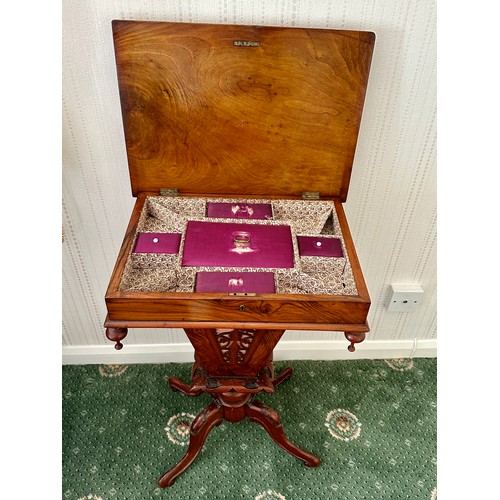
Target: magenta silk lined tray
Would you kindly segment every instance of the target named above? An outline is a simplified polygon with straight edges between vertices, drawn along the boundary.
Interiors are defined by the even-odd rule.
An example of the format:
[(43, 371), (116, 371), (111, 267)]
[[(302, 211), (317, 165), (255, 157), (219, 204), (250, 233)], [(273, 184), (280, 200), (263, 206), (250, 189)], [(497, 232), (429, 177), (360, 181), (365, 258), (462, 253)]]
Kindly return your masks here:
[(182, 266), (190, 266), (268, 268), (294, 268), (294, 256), (291, 229), (285, 225), (267, 225), (255, 224), (189, 221), (185, 236), (182, 261)]
[(311, 236), (297, 236), (299, 251), (300, 256), (334, 257), (338, 258), (343, 256), (342, 244), (338, 238), (330, 238)]
[(236, 293), (275, 293), (274, 272), (197, 272), (195, 292), (213, 292)]
[(179, 248), (182, 235), (177, 233), (139, 233), (133, 252), (136, 253), (155, 253), (176, 254), (179, 252)]
[(267, 203), (247, 203), (207, 202), (207, 217), (214, 218), (225, 218), (248, 219), (269, 220), (273, 218), (271, 205)]

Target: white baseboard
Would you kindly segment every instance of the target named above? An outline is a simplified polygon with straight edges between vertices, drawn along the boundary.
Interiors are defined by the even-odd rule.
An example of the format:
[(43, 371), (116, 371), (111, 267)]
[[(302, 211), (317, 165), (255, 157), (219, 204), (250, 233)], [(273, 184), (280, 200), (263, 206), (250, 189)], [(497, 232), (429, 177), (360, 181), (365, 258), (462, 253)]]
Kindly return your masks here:
[[(378, 359), (421, 357), (437, 357), (437, 339), (412, 339), (410, 340), (368, 340), (356, 345), (356, 350), (353, 354), (347, 350), (348, 343), (346, 340), (324, 341), (280, 341), (274, 351), (274, 360), (333, 360)], [(183, 362), (193, 362), (194, 358), (192, 345), (187, 342), (177, 344), (124, 344), (123, 350), (117, 351), (112, 344), (103, 346), (63, 346), (62, 351), (62, 365), (87, 364), (137, 364)]]

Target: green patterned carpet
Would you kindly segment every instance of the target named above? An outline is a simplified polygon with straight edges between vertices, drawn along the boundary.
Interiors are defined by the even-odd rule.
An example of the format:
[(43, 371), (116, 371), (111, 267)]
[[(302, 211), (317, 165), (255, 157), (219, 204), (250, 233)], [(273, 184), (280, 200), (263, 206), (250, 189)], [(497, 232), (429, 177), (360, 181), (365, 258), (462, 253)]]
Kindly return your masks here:
[(275, 363), (276, 375), (286, 366), (294, 367), (293, 377), (279, 386), (274, 394), (258, 397), (279, 412), (285, 432), (293, 443), (319, 457), (322, 465), (310, 469), (277, 446), (260, 426), (247, 420), (233, 424), (226, 422), (212, 430), (199, 457), (176, 481), (171, 488), (159, 489), (157, 479), (184, 456), (189, 435), (188, 423), (211, 401), (210, 396), (188, 397), (170, 390), (167, 381), (171, 374), (189, 382), (191, 364), (135, 365), (87, 365), (63, 367), (63, 463), (62, 498), (75, 500), (184, 499), (310, 500), (317, 499), (436, 499), (436, 381), (437, 363), (435, 358), (418, 358), (410, 360), (296, 361)]

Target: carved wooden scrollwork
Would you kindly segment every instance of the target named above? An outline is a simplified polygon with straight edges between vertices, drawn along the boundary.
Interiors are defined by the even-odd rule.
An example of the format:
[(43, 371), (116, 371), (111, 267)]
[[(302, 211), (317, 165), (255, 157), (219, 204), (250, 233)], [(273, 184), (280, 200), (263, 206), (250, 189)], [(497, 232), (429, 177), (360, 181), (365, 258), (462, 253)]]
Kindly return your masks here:
[(245, 361), (245, 357), (254, 339), (257, 330), (244, 330), (236, 329), (234, 330), (218, 329), (215, 332), (215, 336), (223, 358), (226, 363), (230, 363), (243, 364)]
[(219, 331), (217, 330), (215, 334), (218, 345), (222, 354), (223, 360), (227, 363), (229, 363), (231, 359), (231, 347), (233, 343), (233, 339), (232, 338), (234, 330), (226, 331)]

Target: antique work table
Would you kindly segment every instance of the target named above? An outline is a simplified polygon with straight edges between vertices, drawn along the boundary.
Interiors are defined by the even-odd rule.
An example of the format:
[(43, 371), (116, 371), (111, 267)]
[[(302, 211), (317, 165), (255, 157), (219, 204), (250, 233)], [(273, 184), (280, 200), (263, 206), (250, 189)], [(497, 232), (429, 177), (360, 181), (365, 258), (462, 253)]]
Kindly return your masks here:
[[(118, 79), (132, 193), (137, 199), (106, 294), (106, 334), (119, 350), (130, 328), (183, 328), (195, 350), (191, 381), (186, 383), (173, 376), (168, 380), (172, 389), (192, 397), (207, 392), (214, 399), (192, 422), (189, 447), (182, 460), (158, 480), (161, 487), (169, 486), (197, 457), (211, 429), (224, 421), (237, 422), (245, 418), (260, 424), (280, 447), (313, 468), (321, 463), (318, 458), (292, 444), (284, 434), (278, 413), (257, 399), (258, 392), (271, 392), (293, 374), (289, 367), (276, 377), (272, 361), (274, 348), (286, 330), (344, 331), (350, 352), (365, 338), (370, 300), (342, 205), (347, 195), (374, 43), (374, 33), (310, 29), (120, 21), (112, 21)], [(327, 275), (331, 288), (325, 287), (320, 274), (308, 274), (297, 264), (305, 260), (295, 251), (293, 269), (275, 269), (276, 289), (264, 292), (198, 291), (181, 286), (185, 270), (180, 260), (154, 254), (136, 262), (138, 233), (154, 232), (144, 222), (154, 211), (160, 193), (168, 197), (174, 222), (151, 218), (168, 232), (169, 224), (180, 224), (180, 255), (187, 239), (182, 225), (189, 216), (174, 207), (206, 200), (265, 203), (274, 208), (276, 218), (282, 203), (312, 212), (319, 203), (329, 203), (333, 230), (320, 238), (336, 238), (341, 242), (343, 265)], [(290, 226), (293, 239), (300, 231), (301, 212)], [(289, 289), (276, 277), (296, 277), (299, 281)], [(141, 272), (148, 280), (140, 282)]]

